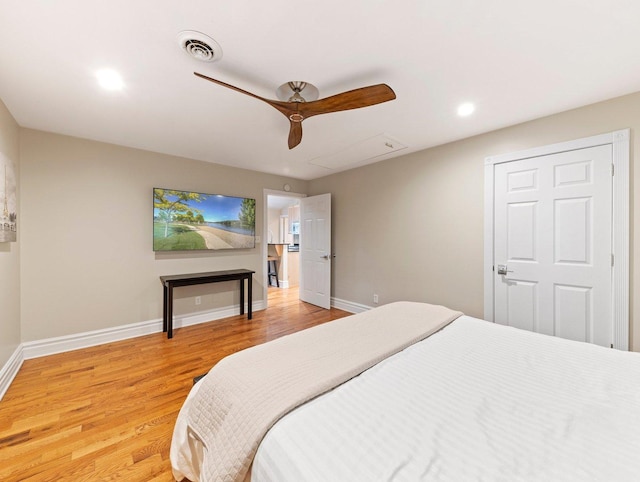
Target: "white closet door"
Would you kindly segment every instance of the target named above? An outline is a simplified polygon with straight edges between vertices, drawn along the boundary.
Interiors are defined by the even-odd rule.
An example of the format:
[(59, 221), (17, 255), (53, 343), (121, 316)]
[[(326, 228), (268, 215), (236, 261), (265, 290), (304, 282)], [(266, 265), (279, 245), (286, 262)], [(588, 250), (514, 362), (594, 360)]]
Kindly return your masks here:
[(611, 267), (612, 239), (612, 149), (610, 144), (499, 164), (495, 164), (494, 205), (494, 320), (498, 323), (570, 339), (589, 342), (608, 347), (612, 341), (612, 272)]

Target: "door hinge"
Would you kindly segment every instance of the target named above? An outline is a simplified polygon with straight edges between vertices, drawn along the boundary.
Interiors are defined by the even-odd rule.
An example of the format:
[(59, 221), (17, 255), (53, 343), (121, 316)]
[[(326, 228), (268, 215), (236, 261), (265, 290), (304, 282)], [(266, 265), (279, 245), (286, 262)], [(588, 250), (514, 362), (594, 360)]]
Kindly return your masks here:
[(614, 255), (612, 252), (611, 257), (611, 267), (615, 266), (614, 265)]
[(611, 345), (610, 343), (610, 348), (614, 349), (612, 348), (614, 348), (612, 343)]
[(614, 176), (615, 174), (615, 165), (613, 164), (611, 164), (611, 176)]

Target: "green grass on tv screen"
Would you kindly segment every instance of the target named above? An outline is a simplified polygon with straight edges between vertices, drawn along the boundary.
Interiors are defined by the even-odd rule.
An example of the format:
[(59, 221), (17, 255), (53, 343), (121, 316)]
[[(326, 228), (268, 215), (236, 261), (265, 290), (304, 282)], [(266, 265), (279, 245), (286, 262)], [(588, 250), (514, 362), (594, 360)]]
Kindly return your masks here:
[(154, 250), (203, 250), (207, 248), (204, 238), (195, 231), (187, 226), (178, 224), (170, 224), (168, 227), (169, 231), (167, 237), (164, 237), (165, 231), (165, 223), (154, 222)]

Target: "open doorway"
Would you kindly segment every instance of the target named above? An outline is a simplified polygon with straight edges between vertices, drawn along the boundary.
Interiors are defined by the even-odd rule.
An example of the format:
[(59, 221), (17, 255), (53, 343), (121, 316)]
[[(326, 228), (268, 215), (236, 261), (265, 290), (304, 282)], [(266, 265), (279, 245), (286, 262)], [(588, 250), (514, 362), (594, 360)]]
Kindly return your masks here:
[(299, 230), (300, 222), (300, 199), (307, 195), (282, 191), (264, 190), (264, 223), (263, 264), (266, 270), (266, 278), (264, 282), (264, 297), (268, 306), (270, 297), (269, 290), (287, 290), (289, 300), (295, 293), (295, 298), (299, 300), (298, 291), (300, 276)]

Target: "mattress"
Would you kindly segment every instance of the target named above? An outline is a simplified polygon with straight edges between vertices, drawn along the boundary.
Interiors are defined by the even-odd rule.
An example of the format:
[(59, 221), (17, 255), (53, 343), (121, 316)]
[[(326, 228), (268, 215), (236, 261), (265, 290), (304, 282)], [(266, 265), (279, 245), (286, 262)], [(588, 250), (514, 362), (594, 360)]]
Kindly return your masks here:
[[(302, 405), (279, 420), (264, 437), (253, 460), (251, 482), (348, 481), (630, 481), (640, 479), (640, 355), (532, 333), (462, 316), (440, 331), (390, 357), (339, 387)], [(197, 440), (182, 440), (183, 456), (197, 467), (199, 446)], [(198, 473), (183, 473), (196, 482)]]

